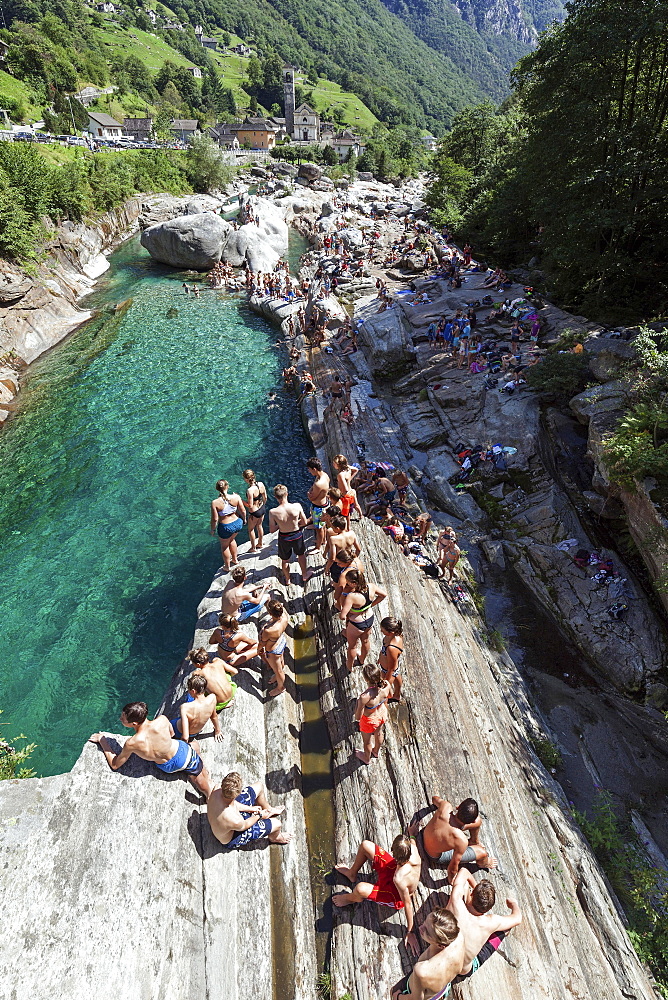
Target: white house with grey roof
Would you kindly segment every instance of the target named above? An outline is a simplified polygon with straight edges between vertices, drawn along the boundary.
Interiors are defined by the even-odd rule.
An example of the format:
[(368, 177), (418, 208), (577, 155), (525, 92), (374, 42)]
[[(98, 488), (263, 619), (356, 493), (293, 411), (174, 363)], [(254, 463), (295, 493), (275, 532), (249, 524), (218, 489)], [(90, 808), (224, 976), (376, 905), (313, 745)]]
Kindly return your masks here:
[(88, 111), (88, 120), (87, 131), (97, 139), (112, 139), (122, 137), (124, 133), (122, 124), (109, 115), (95, 111), (96, 112)]

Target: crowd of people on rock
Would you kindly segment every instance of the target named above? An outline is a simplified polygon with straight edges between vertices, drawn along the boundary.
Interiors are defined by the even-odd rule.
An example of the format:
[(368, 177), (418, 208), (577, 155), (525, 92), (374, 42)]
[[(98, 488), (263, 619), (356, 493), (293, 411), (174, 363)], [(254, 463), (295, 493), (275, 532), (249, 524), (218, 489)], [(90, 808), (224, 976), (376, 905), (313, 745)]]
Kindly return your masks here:
[[(263, 782), (245, 785), (239, 772), (229, 772), (215, 788), (202, 759), (197, 737), (211, 722), (215, 741), (223, 739), (222, 713), (244, 695), (233, 678), (258, 658), (268, 670), (267, 695), (274, 698), (285, 694), (289, 617), (279, 591), (273, 591), (270, 580), (253, 586), (238, 558), (237, 535), (246, 526), (252, 554), (262, 552), (275, 539), (283, 584), (290, 586), (294, 559), (304, 586), (316, 572), (324, 575), (345, 642), (345, 666), (350, 675), (360, 672), (366, 685), (356, 702), (352, 718), (362, 744), (353, 754), (363, 767), (372, 767), (383, 746), (390, 705), (402, 702), (404, 690), (403, 659), (405, 651), (402, 620), (386, 613), (380, 619), (381, 647), (372, 656), (372, 632), (377, 610), (389, 599), (386, 589), (368, 579), (363, 550), (352, 524), (354, 516), (372, 519), (406, 555), (430, 575), (453, 579), (461, 554), (453, 527), (442, 526), (436, 539), (436, 564), (424, 548), (433, 528), (432, 516), (424, 510), (412, 517), (406, 505), (410, 479), (402, 470), (366, 460), (363, 447), (356, 464), (340, 453), (332, 459), (331, 476), (315, 456), (305, 463), (313, 481), (308, 493), (309, 515), (281, 483), (273, 486), (274, 507), (268, 508), (268, 489), (251, 468), (243, 471), (244, 490), (236, 492), (225, 479), (218, 480), (210, 509), (210, 532), (218, 537), (224, 570), (229, 576), (222, 592), (218, 623), (205, 647), (190, 650), (185, 699), (173, 719), (161, 714), (150, 720), (145, 701), (125, 704), (119, 719), (133, 733), (119, 750), (102, 732), (93, 735), (112, 769), (119, 770), (134, 753), (167, 774), (183, 774), (205, 798), (211, 832), (226, 852), (263, 839), (286, 845), (293, 837), (283, 829), (283, 807), (270, 805)], [(468, 866), (492, 871), (498, 863), (480, 840), (482, 822), (476, 800), (467, 797), (457, 806), (439, 795), (432, 796), (433, 814), (422, 830), (418, 820), (394, 838), (389, 852), (372, 840), (363, 840), (352, 863), (335, 865), (336, 876), (353, 887), (334, 894), (331, 902), (339, 908), (368, 901), (406, 914), (405, 945), (418, 956), (412, 970), (392, 991), (393, 1000), (403, 996), (416, 1000), (441, 1000), (451, 994), (452, 984), (466, 980), (497, 951), (506, 934), (522, 920), (517, 900), (506, 898), (509, 915), (494, 914), (495, 886), (488, 877), (476, 882)], [(319, 238), (325, 255), (312, 278), (292, 279), (287, 264), (279, 262), (272, 274), (246, 272), (245, 284), (249, 293), (301, 303), (289, 319), (286, 338), (292, 363), (282, 371), (286, 385), (299, 384), (298, 402), (318, 390), (310, 371), (295, 367), (301, 353), (293, 343), (303, 333), (311, 343), (322, 343), (328, 318), (326, 305), (317, 305), (337, 288), (341, 279), (364, 271), (364, 251), (373, 259), (377, 233), (364, 233), (363, 248), (352, 251), (338, 232), (342, 224)], [(460, 368), (496, 364), (496, 343), (485, 342), (478, 331), (475, 306), (432, 324), (428, 332), (429, 345), (449, 351)], [(421, 881), (424, 862), (429, 867), (445, 866), (451, 889), (448, 904), (432, 909), (417, 929), (413, 899)], [(336, 371), (325, 391), (329, 413), (352, 425), (351, 382)], [(438, 264), (453, 288), (461, 285), (462, 269), (474, 267), (468, 244), (461, 259), (455, 254)], [(356, 324), (347, 319), (327, 346), (345, 355), (357, 351)], [(230, 286), (235, 276), (222, 262), (208, 274), (211, 288)], [(401, 240), (390, 251), (393, 258), (415, 249), (408, 220)], [(381, 280), (377, 285), (380, 308), (392, 308), (395, 301)], [(307, 535), (313, 530), (312, 554), (322, 565), (315, 571), (307, 566)], [(505, 275), (496, 271), (485, 280), (485, 287), (503, 287)], [(241, 626), (251, 618), (258, 619), (256, 634), (248, 634)], [(518, 319), (510, 339), (516, 349), (522, 336)], [(364, 865), (372, 868), (375, 880), (357, 879)], [(436, 265), (436, 257), (428, 249), (424, 264)], [(519, 358), (514, 353), (507, 367), (516, 371)], [(260, 222), (247, 206), (245, 220)], [(499, 369), (509, 359), (499, 355)]]

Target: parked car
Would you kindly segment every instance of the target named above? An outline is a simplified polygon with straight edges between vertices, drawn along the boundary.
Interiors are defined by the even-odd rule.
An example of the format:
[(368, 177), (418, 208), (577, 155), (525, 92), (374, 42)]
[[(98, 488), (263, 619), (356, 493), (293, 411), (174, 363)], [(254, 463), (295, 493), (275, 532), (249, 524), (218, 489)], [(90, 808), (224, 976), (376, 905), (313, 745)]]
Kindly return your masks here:
[(14, 141), (25, 141), (30, 142), (34, 141), (34, 135), (30, 132), (15, 132), (14, 135)]

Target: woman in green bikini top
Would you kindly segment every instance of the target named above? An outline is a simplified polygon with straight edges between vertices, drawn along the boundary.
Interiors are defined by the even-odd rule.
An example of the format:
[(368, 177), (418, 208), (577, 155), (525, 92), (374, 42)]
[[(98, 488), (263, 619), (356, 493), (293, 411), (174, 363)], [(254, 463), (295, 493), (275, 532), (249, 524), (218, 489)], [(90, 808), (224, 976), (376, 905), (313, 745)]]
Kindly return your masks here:
[(462, 969), (465, 956), (464, 940), (454, 915), (444, 907), (437, 907), (429, 913), (420, 928), (420, 936), (428, 945), (427, 949), (420, 955), (410, 975), (404, 978), (395, 988), (392, 993), (392, 1000), (399, 1000), (404, 997), (414, 1000), (446, 1000), (451, 994), (452, 982)]

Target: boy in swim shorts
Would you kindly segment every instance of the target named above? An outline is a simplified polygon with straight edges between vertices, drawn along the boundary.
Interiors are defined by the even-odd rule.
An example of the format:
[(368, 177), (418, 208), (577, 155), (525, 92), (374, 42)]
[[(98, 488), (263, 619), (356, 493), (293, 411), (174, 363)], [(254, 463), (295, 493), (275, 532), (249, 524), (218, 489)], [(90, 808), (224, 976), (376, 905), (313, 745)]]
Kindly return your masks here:
[(253, 841), (266, 838), (272, 843), (287, 844), (292, 839), (292, 835), (281, 832), (282, 823), (277, 817), (284, 811), (284, 807), (271, 807), (266, 797), (266, 790), (263, 782), (243, 787), (240, 775), (236, 772), (231, 772), (223, 778), (220, 787), (211, 792), (207, 805), (207, 814), (213, 835), (228, 850), (238, 849)]

